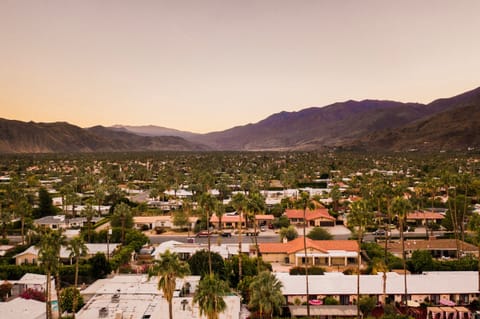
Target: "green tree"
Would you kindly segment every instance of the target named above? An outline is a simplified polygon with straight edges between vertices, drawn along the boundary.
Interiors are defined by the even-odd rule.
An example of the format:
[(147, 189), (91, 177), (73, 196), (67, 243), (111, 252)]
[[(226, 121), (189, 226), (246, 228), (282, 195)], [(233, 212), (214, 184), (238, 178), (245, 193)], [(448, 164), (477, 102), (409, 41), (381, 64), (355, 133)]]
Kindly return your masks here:
[(308, 233), (307, 237), (313, 240), (329, 240), (333, 239), (333, 237), (329, 231), (324, 228), (320, 227), (315, 227)]
[(188, 262), (192, 275), (200, 275), (202, 278), (206, 275), (210, 273), (209, 266), (208, 262), (211, 261), (213, 272), (216, 276), (222, 280), (226, 280), (226, 274), (225, 263), (222, 257), (217, 253), (213, 252), (209, 253), (210, 252), (203, 250), (198, 251), (189, 258), (187, 262)]
[(72, 318), (75, 318), (75, 314), (82, 308), (84, 304), (84, 300), (83, 297), (78, 289), (74, 287), (68, 287), (64, 289), (63, 289), (61, 293), (61, 308), (66, 311), (73, 314)]
[(172, 302), (175, 289), (176, 285), (176, 278), (183, 278), (189, 274), (190, 270), (188, 264), (179, 260), (178, 255), (167, 250), (166, 252), (160, 255), (160, 259), (155, 261), (154, 265), (150, 271), (149, 276), (155, 275), (154, 274), (158, 276), (158, 289), (162, 290), (164, 298), (167, 300), (169, 307), (169, 318), (172, 319), (173, 317)]
[(57, 209), (53, 206), (53, 202), (51, 197), (47, 190), (43, 187), (39, 189), (38, 196), (38, 206), (39, 207), (34, 210), (34, 218), (38, 218), (46, 216), (51, 216), (56, 214), (57, 213)]
[(121, 227), (121, 240), (122, 244), (125, 243), (125, 236), (126, 230), (133, 227), (133, 217), (131, 209), (126, 203), (122, 202), (115, 206), (113, 215), (111, 217), (110, 223), (112, 227)]
[(368, 316), (375, 307), (376, 305), (376, 297), (364, 296), (363, 296), (359, 299), (358, 303), (360, 310), (365, 317), (369, 317)]
[[(211, 226), (209, 225), (211, 213), (216, 207), (216, 200), (212, 195), (208, 193), (203, 193), (199, 200), (200, 207), (201, 206), (202, 207), (206, 214), (206, 219), (207, 231), (210, 231), (209, 227)], [(208, 252), (208, 260), (209, 272), (211, 275), (212, 271), (211, 250), (211, 236), (208, 236), (207, 240)]]
[[(239, 220), (237, 224), (238, 234), (238, 251), (240, 255), (242, 251), (242, 233), (243, 213), (244, 209), (245, 211), (246, 205), (246, 198), (244, 194), (242, 193), (236, 193), (232, 198), (232, 199), (231, 203), (237, 212), (239, 216)], [(239, 258), (238, 261), (239, 283), (242, 279), (242, 258)]]
[(83, 215), (85, 216), (87, 224), (87, 242), (91, 243), (92, 229), (92, 222), (93, 218), (95, 215), (95, 211), (91, 204), (89, 203), (88, 202), (83, 211)]
[(308, 301), (309, 299), (309, 288), (308, 267), (309, 265), (306, 239), (307, 239), (306, 233), (307, 223), (307, 218), (306, 213), (307, 209), (314, 209), (314, 204), (310, 197), (309, 193), (305, 192), (300, 192), (300, 198), (295, 202), (295, 206), (303, 210), (303, 242), (304, 248), (305, 270), (305, 282), (306, 288), (307, 310), (307, 317), (310, 317), (310, 305)]
[(395, 197), (392, 203), (392, 207), (391, 209), (393, 214), (396, 215), (399, 223), (400, 235), (400, 240), (402, 244), (402, 258), (404, 273), (404, 299), (403, 301), (406, 305), (407, 299), (407, 288), (406, 257), (405, 251), (404, 230), (404, 224), (406, 217), (408, 213), (411, 209), (411, 205), (409, 201), (402, 197)]
[[(247, 216), (251, 223), (253, 222), (254, 229), (254, 233), (257, 234), (257, 226), (256, 215), (264, 212), (266, 204), (265, 203), (265, 198), (258, 192), (251, 192), (247, 197), (247, 205), (246, 203)], [(257, 236), (254, 236), (254, 242), (255, 248), (258, 264), (258, 268), (260, 268), (260, 255), (258, 245), (258, 240)]]
[[(357, 234), (358, 249), (357, 264), (357, 300), (360, 300), (360, 284), (361, 262), (361, 244), (363, 239), (363, 235), (364, 231), (368, 225), (372, 223), (373, 219), (373, 213), (370, 209), (367, 200), (361, 199), (363, 200), (356, 201), (351, 204), (351, 210), (348, 216), (348, 225), (356, 228)], [(357, 304), (357, 318), (360, 318), (360, 309), (358, 301)]]
[(426, 250), (417, 250), (415, 251), (414, 251), (410, 260), (409, 261), (409, 270), (413, 273), (421, 273), (424, 271), (434, 270), (434, 263), (433, 258), (430, 252)]
[(97, 279), (101, 279), (106, 277), (111, 271), (111, 267), (104, 253), (96, 253), (95, 255), (88, 260), (88, 263), (92, 266), (90, 267), (91, 271), (90, 276), (93, 278)]
[[(78, 284), (79, 262), (81, 257), (86, 255), (88, 250), (82, 238), (80, 237), (75, 237), (69, 241), (67, 245), (67, 249), (70, 253), (69, 257), (75, 259), (75, 270), (74, 289), (77, 290)], [(72, 293), (73, 297), (72, 308), (70, 309), (77, 309), (78, 301), (78, 297), (77, 293)], [(75, 310), (73, 313), (73, 318), (75, 318)]]
[(286, 238), (288, 242), (298, 237), (298, 232), (294, 225), (289, 225), (288, 227), (284, 227), (280, 229), (279, 233), (280, 239), (281, 240), (283, 241)]
[(200, 311), (201, 316), (205, 315), (209, 319), (219, 319), (219, 314), (225, 311), (227, 306), (223, 298), (227, 295), (230, 291), (226, 282), (217, 278), (211, 273), (205, 276), (199, 283), (195, 292), (193, 299), (193, 304), (198, 304)]
[(185, 210), (180, 210), (173, 213), (173, 224), (177, 227), (181, 228), (185, 228), (189, 226), (189, 221), (188, 216)]
[(262, 318), (273, 318), (273, 312), (281, 312), (282, 305), (285, 304), (285, 299), (282, 293), (282, 284), (270, 271), (263, 271), (254, 278), (249, 287), (251, 292), (249, 304), (249, 307), (257, 310)]

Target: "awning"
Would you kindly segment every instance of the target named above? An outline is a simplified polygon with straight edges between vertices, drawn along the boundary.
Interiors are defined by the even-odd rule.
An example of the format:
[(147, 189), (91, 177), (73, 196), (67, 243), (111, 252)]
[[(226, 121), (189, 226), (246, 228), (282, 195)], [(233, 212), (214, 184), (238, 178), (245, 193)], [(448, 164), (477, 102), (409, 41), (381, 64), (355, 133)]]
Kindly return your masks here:
[(449, 306), (455, 306), (455, 303), (453, 301), (446, 299), (440, 299), (439, 303), (442, 305)]
[[(325, 316), (346, 317), (353, 317), (357, 315), (357, 307), (350, 305), (319, 305), (321, 306), (310, 307), (310, 316)], [(307, 313), (307, 306), (289, 306), (289, 309), (292, 316), (297, 317), (306, 317)]]
[(410, 307), (420, 307), (420, 303), (417, 302), (412, 300), (407, 300), (407, 306)]

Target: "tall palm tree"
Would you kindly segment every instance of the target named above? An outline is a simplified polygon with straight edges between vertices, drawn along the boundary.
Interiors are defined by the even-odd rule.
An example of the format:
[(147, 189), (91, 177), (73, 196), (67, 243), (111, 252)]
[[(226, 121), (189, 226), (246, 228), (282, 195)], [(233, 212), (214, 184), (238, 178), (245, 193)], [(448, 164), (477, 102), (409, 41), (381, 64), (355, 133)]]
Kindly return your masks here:
[(285, 304), (285, 299), (282, 293), (282, 283), (269, 271), (262, 271), (254, 278), (249, 287), (250, 293), (251, 291), (249, 306), (255, 309), (258, 309), (261, 317), (273, 318), (274, 311), (280, 312), (283, 304)]
[(406, 260), (405, 248), (404, 235), (404, 222), (407, 215), (410, 210), (411, 212), (411, 206), (410, 201), (402, 197), (395, 197), (392, 203), (392, 213), (397, 216), (399, 222), (400, 234), (400, 239), (402, 246), (402, 257), (404, 276), (404, 303), (407, 303), (408, 290), (407, 289), (407, 283)]
[(83, 209), (83, 213), (86, 219), (87, 225), (87, 242), (91, 243), (92, 225), (92, 221), (95, 214), (96, 213), (93, 207), (90, 203), (87, 203), (87, 204), (84, 210)]
[(369, 208), (368, 201), (364, 199), (351, 203), (351, 210), (348, 216), (348, 224), (352, 226), (356, 227), (357, 233), (358, 252), (357, 261), (357, 318), (360, 318), (360, 310), (359, 306), (360, 294), (360, 284), (361, 262), (361, 245), (363, 238), (363, 233), (365, 229), (373, 220), (373, 214)]
[[(79, 261), (81, 257), (86, 255), (88, 250), (82, 238), (80, 237), (75, 237), (69, 241), (67, 245), (67, 249), (70, 253), (69, 257), (75, 259), (75, 271), (74, 286), (77, 290), (78, 284)], [(73, 311), (73, 318), (75, 318), (77, 305), (78, 301), (78, 296), (75, 292), (73, 295), (73, 303), (72, 307)]]
[(195, 292), (193, 300), (193, 303), (199, 305), (200, 315), (206, 315), (207, 319), (219, 319), (219, 314), (223, 312), (227, 307), (223, 297), (229, 293), (230, 291), (226, 282), (215, 277), (214, 274), (209, 274), (204, 277), (199, 283)]
[(310, 317), (309, 290), (308, 265), (309, 267), (308, 259), (307, 244), (306, 239), (307, 217), (306, 215), (307, 209), (314, 209), (314, 204), (310, 197), (309, 193), (305, 192), (301, 192), (299, 199), (295, 202), (295, 206), (303, 210), (303, 242), (304, 248), (305, 270), (305, 282), (306, 288), (307, 310), (307, 317)]
[(125, 236), (127, 225), (127, 221), (132, 218), (132, 214), (131, 209), (127, 204), (123, 202), (115, 206), (113, 215), (112, 217), (119, 220), (120, 221), (121, 233), (121, 239), (122, 245), (125, 241)]
[(39, 260), (46, 275), (46, 319), (52, 319), (52, 310), (51, 287), (52, 273), (54, 272), (56, 264), (58, 263), (57, 258), (57, 253), (55, 250), (55, 244), (54, 242), (56, 239), (52, 231), (50, 229), (42, 231), (40, 242), (36, 246), (39, 250), (38, 254), (39, 256)]
[(246, 210), (247, 210), (250, 221), (253, 222), (254, 230), (254, 242), (257, 258), (257, 271), (260, 272), (260, 257), (258, 245), (257, 232), (257, 226), (256, 215), (264, 211), (266, 206), (264, 197), (258, 192), (250, 192), (247, 198)]
[[(206, 219), (207, 231), (210, 232), (210, 226), (209, 221), (211, 214), (211, 213), (216, 207), (216, 199), (209, 193), (205, 193), (200, 197), (199, 202), (200, 206), (203, 208), (206, 214)], [(210, 233), (208, 233), (207, 240), (208, 252), (209, 272), (211, 275), (212, 271), (211, 252), (211, 238)]]
[(246, 198), (244, 194), (242, 193), (236, 193), (232, 198), (231, 204), (235, 209), (237, 212), (239, 216), (239, 222), (237, 223), (238, 233), (238, 248), (239, 262), (238, 260), (239, 266), (239, 282), (241, 282), (242, 278), (242, 260), (241, 256), (242, 252), (242, 236), (241, 238), (242, 230), (243, 216), (243, 212), (246, 206)]
[(381, 272), (382, 274), (382, 303), (383, 307), (385, 307), (386, 301), (386, 288), (387, 272), (390, 270), (384, 260), (379, 258), (375, 258), (372, 263), (373, 265), (372, 270), (372, 274), (377, 274)]
[(54, 263), (55, 283), (55, 287), (57, 296), (57, 300), (58, 318), (61, 318), (62, 309), (61, 308), (61, 304), (60, 300), (61, 296), (60, 292), (61, 292), (60, 269), (62, 264), (60, 255), (61, 247), (66, 244), (66, 237), (63, 233), (63, 229), (59, 229), (53, 232), (53, 236), (52, 247), (54, 249), (56, 256), (56, 263)]
[(163, 291), (163, 297), (167, 300), (169, 307), (169, 318), (172, 319), (173, 317), (172, 301), (176, 285), (176, 278), (183, 278), (190, 274), (189, 265), (179, 259), (177, 253), (172, 253), (168, 250), (166, 250), (165, 253), (161, 254), (159, 260), (156, 260), (154, 266), (150, 269), (149, 276), (150, 277), (154, 275), (158, 275), (158, 289)]

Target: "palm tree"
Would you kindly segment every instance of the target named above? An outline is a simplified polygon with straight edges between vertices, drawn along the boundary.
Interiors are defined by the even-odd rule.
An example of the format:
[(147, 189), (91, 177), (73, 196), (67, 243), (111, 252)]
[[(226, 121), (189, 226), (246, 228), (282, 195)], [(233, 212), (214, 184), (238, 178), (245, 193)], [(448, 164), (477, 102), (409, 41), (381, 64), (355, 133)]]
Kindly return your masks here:
[(25, 197), (22, 197), (22, 198), (18, 206), (19, 210), (15, 214), (20, 217), (21, 225), (21, 237), (22, 245), (26, 244), (25, 243), (25, 223), (26, 219), (30, 217), (32, 212), (32, 207), (31, 205)]
[(348, 224), (352, 226), (356, 227), (357, 231), (358, 253), (357, 260), (357, 318), (360, 318), (360, 310), (359, 306), (360, 294), (360, 283), (361, 261), (361, 245), (363, 238), (363, 233), (367, 225), (369, 225), (373, 220), (373, 214), (369, 209), (367, 200), (362, 199), (351, 204), (351, 211), (348, 217)]
[(379, 258), (375, 258), (372, 262), (373, 265), (372, 270), (372, 274), (378, 274), (380, 271), (382, 274), (382, 289), (383, 287), (382, 293), (383, 291), (382, 298), (382, 304), (384, 308), (386, 304), (386, 286), (387, 272), (390, 270), (384, 260)]
[(404, 236), (404, 222), (406, 217), (408, 213), (411, 209), (410, 201), (402, 197), (396, 197), (392, 203), (392, 213), (396, 215), (398, 219), (399, 223), (400, 235), (400, 240), (402, 244), (402, 257), (404, 276), (404, 303), (407, 304), (407, 284), (406, 261), (405, 247)]
[(246, 209), (248, 213), (249, 218), (252, 223), (253, 220), (254, 230), (254, 241), (257, 258), (257, 271), (260, 272), (260, 257), (258, 245), (257, 232), (257, 226), (256, 215), (264, 211), (265, 209), (265, 200), (263, 196), (258, 192), (251, 192), (247, 197)]
[(194, 295), (193, 302), (199, 305), (200, 315), (206, 315), (207, 319), (219, 319), (219, 314), (226, 310), (227, 306), (223, 298), (230, 291), (226, 282), (216, 278), (213, 274), (209, 274), (204, 277), (199, 283), (196, 290)]
[[(76, 290), (78, 286), (79, 258), (86, 255), (88, 250), (82, 238), (80, 237), (76, 237), (71, 239), (66, 248), (70, 251), (69, 257), (75, 259), (75, 273), (74, 286)], [(78, 296), (75, 292), (73, 295), (73, 303), (72, 307), (73, 311), (73, 318), (75, 318), (76, 311), (78, 300)]]
[(265, 316), (272, 319), (274, 311), (281, 312), (281, 306), (285, 303), (285, 299), (282, 293), (282, 283), (269, 271), (262, 271), (254, 278), (249, 287), (251, 293), (250, 298), (249, 307), (259, 310), (259, 313), (262, 318)]
[(39, 260), (46, 275), (46, 318), (51, 319), (52, 318), (51, 295), (51, 282), (52, 274), (54, 271), (58, 262), (57, 255), (55, 248), (55, 243), (54, 243), (56, 239), (52, 231), (49, 229), (42, 232), (40, 241), (36, 246), (39, 250), (38, 254), (39, 256)]
[[(206, 219), (207, 231), (210, 232), (210, 229), (209, 221), (211, 213), (216, 207), (216, 200), (212, 195), (208, 193), (203, 193), (199, 200), (199, 205), (203, 208), (206, 213)], [(211, 237), (209, 232), (208, 238), (207, 236), (208, 249), (208, 253), (209, 271), (210, 275), (212, 272), (211, 251)]]
[(92, 226), (92, 222), (93, 218), (95, 215), (95, 211), (91, 204), (89, 203), (87, 203), (87, 204), (84, 210), (83, 211), (84, 216), (85, 214), (87, 225), (87, 242), (91, 243)]
[(132, 214), (131, 209), (127, 204), (123, 202), (115, 206), (113, 215), (112, 217), (119, 220), (120, 221), (121, 233), (121, 239), (122, 245), (125, 241), (125, 236), (127, 225), (127, 221), (132, 218)]
[(239, 261), (238, 259), (239, 267), (239, 282), (241, 282), (242, 278), (242, 260), (241, 256), (242, 250), (242, 240), (241, 236), (242, 232), (243, 212), (246, 206), (246, 198), (244, 194), (242, 193), (236, 193), (232, 198), (232, 199), (231, 203), (237, 212), (239, 216), (239, 220), (237, 224), (238, 232), (238, 249)]
[(159, 260), (155, 260), (155, 263), (149, 272), (149, 278), (154, 275), (158, 276), (158, 289), (163, 292), (163, 297), (167, 300), (169, 307), (169, 318), (172, 319), (173, 315), (172, 304), (173, 296), (176, 286), (176, 278), (183, 278), (190, 274), (190, 269), (188, 264), (180, 260), (179, 259), (177, 253), (172, 253), (168, 250), (166, 250), (165, 253), (161, 254)]
[(307, 310), (307, 317), (310, 317), (309, 291), (308, 267), (309, 265), (308, 260), (308, 256), (306, 238), (306, 234), (307, 220), (306, 213), (307, 209), (311, 209), (315, 206), (310, 197), (309, 193), (305, 192), (301, 192), (300, 197), (295, 203), (295, 205), (303, 210), (303, 242), (304, 248), (305, 270), (305, 282), (306, 288)]

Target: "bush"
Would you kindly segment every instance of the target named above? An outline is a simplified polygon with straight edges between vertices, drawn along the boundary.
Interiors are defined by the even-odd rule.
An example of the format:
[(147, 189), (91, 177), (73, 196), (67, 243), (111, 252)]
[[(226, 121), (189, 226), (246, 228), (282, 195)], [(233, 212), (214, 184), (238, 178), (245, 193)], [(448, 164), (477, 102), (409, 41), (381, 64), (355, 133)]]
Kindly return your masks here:
[[(322, 275), (325, 273), (325, 269), (321, 267), (309, 267), (308, 270), (309, 275)], [(305, 275), (305, 267), (292, 267), (290, 270), (290, 275)]]
[(45, 302), (46, 298), (45, 293), (41, 291), (31, 288), (29, 288), (26, 290), (21, 294), (20, 295), (21, 298), (26, 299), (31, 299), (36, 300), (41, 302)]
[(74, 287), (69, 287), (62, 290), (60, 302), (61, 302), (61, 309), (70, 313), (74, 312), (73, 311), (73, 299), (75, 294), (77, 298), (77, 304), (75, 308), (75, 312), (77, 312), (83, 307), (84, 303), (83, 297), (80, 293), (78, 289)]

